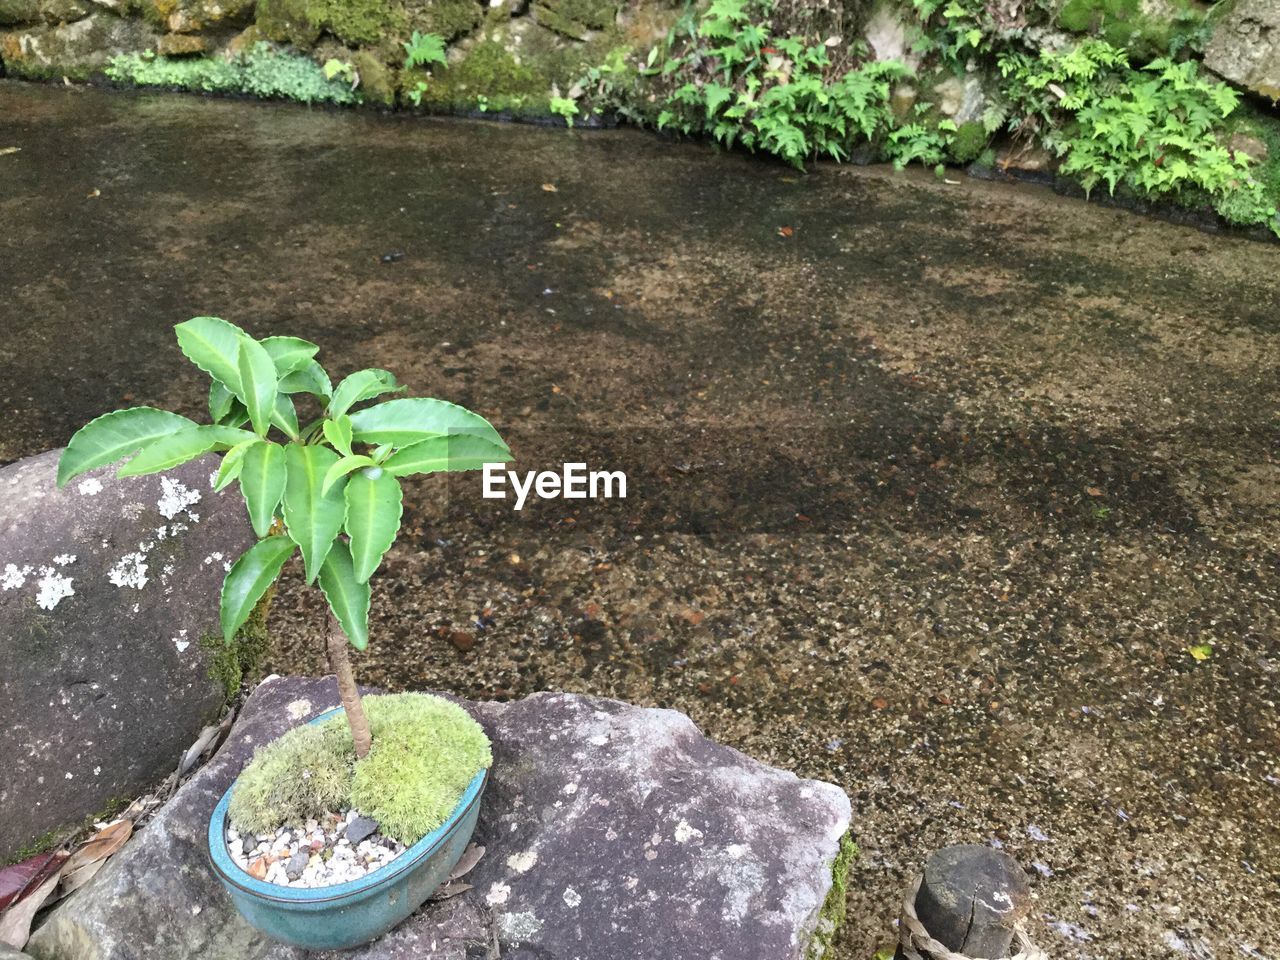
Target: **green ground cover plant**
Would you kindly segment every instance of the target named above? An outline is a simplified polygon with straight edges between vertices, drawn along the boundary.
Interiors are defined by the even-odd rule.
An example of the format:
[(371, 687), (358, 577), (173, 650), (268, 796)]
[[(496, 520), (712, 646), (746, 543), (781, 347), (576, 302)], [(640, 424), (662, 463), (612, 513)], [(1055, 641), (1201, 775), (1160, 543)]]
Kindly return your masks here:
[(1045, 50), (1036, 55), (1010, 51), (999, 56), (999, 69), (1007, 84), (1006, 92), (1018, 112), (1013, 126), (1037, 132), (1041, 141), (1063, 159), (1062, 172), (1076, 176), (1087, 192), (1103, 184), (1111, 194), (1123, 185), (1144, 196), (1169, 199), (1190, 205), (1208, 200), (1222, 216), (1237, 224), (1269, 224), (1278, 234), (1275, 199), (1252, 173), (1252, 159), (1227, 147), (1228, 122), (1239, 105), (1240, 95), (1224, 84), (1204, 78), (1195, 62), (1158, 58), (1135, 70), (1124, 51), (1101, 40), (1087, 40), (1061, 54)]
[(238, 57), (229, 60), (215, 57), (169, 58), (149, 53), (120, 54), (112, 58), (105, 72), (110, 79), (121, 82), (210, 93), (241, 93), (263, 98), (280, 98), (306, 103), (358, 104), (363, 101), (360, 93), (341, 77), (328, 72), (309, 58), (281, 50), (265, 42), (260, 42)]
[[(278, 579), (287, 560), (300, 553), (306, 582), (319, 585), (328, 603), (327, 653), (338, 684), (354, 766), (350, 795), (383, 811), (406, 836), (436, 817), (443, 802), (440, 789), (416, 791), (406, 786), (408, 771), (427, 782), (455, 784), (460, 776), (444, 757), (487, 763), (486, 754), (457, 733), (459, 721), (450, 710), (392, 700), (371, 724), (355, 680), (347, 645), (363, 650), (368, 643), (369, 582), (398, 533), (402, 511), (401, 477), (475, 469), (511, 460), (509, 448), (489, 422), (470, 410), (436, 398), (400, 398), (370, 402), (405, 389), (387, 369), (357, 370), (335, 385), (316, 359), (318, 345), (286, 335), (256, 339), (220, 317), (196, 317), (175, 327), (181, 352), (211, 378), (208, 402), (209, 423), (201, 424), (179, 414), (146, 406), (118, 410), (93, 420), (72, 436), (58, 464), (59, 486), (88, 471), (126, 459), (117, 476), (136, 476), (161, 472), (211, 452), (221, 454), (215, 490), (238, 483), (257, 541), (230, 567), (221, 590), (220, 617), (225, 642), (230, 644)], [(266, 783), (288, 772), (288, 751), (307, 748), (329, 756), (334, 734), (297, 732), (277, 757), (263, 758), (258, 785), (250, 788), (244, 802), (255, 820), (331, 800), (341, 779), (341, 763), (325, 765), (299, 799)], [(453, 752), (431, 748), (430, 736), (453, 737)], [(388, 742), (376, 757), (372, 751), (378, 735)], [(472, 763), (467, 780), (480, 768)]]

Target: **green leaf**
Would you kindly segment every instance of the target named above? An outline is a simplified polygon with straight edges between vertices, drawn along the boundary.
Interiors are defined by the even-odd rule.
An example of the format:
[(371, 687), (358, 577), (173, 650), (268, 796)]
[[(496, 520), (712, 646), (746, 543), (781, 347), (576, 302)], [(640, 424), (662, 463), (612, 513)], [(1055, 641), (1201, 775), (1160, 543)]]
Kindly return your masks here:
[(267, 433), (275, 406), (278, 381), (275, 365), (266, 349), (255, 340), (246, 336), (241, 341), (238, 362), (241, 386), (240, 395), (245, 403), (255, 432), (262, 436)]
[(377, 466), (376, 462), (367, 456), (358, 455), (341, 458), (330, 467), (326, 473), (322, 485), (322, 492), (327, 493), (337, 481), (358, 469), (365, 467)]
[(259, 537), (266, 537), (270, 531), (279, 504), (284, 493), (286, 477), (285, 450), (278, 444), (261, 440), (249, 448), (243, 457), (243, 464), (240, 474), (240, 486), (255, 533)]
[(197, 426), (194, 422), (177, 414), (149, 407), (135, 407), (106, 414), (88, 423), (74, 434), (60, 458), (57, 476), (57, 486), (62, 487), (71, 479), (92, 469), (115, 462), (151, 443), (174, 433)]
[(213, 425), (193, 425), (185, 429), (153, 441), (144, 447), (140, 453), (119, 469), (117, 477), (138, 476), (162, 471), (184, 463), (218, 447), (229, 447), (245, 441), (254, 435), (235, 428)]
[(320, 572), (320, 586), (335, 616), (352, 645), (359, 650), (365, 650), (368, 642), (368, 614), (370, 603), (370, 588), (367, 582), (361, 583), (355, 578), (353, 564), (349, 548), (345, 542), (338, 540), (333, 545)]
[(282, 377), (303, 367), (318, 354), (319, 348), (316, 344), (299, 338), (283, 336), (265, 337), (260, 343), (270, 356), (276, 369), (278, 376)]
[(236, 399), (234, 395), (226, 385), (217, 380), (211, 380), (208, 405), (211, 420), (215, 423), (221, 423), (231, 412)]
[(334, 418), (345, 413), (355, 404), (389, 392), (404, 390), (390, 371), (374, 368), (354, 372), (347, 377), (334, 389), (331, 401), (328, 406), (328, 416)]
[(347, 510), (345, 529), (350, 539), (350, 548), (356, 581), (366, 583), (377, 569), (383, 556), (396, 538), (402, 515), (402, 491), (396, 478), (381, 468), (375, 467), (355, 474), (348, 481), (345, 492)]
[(512, 458), (507, 448), (488, 439), (465, 434), (435, 437), (402, 448), (382, 463), (388, 472), (397, 477), (414, 474), (481, 469), (486, 463), (509, 462)]
[(327, 374), (318, 362), (311, 360), (298, 369), (291, 372), (280, 379), (278, 390), (286, 394), (309, 393), (327, 401), (334, 390)]
[(457, 435), (470, 435), (490, 440), (507, 450), (507, 446), (489, 422), (479, 415), (458, 405), (432, 398), (406, 398), (391, 400), (359, 411), (351, 415), (354, 438), (372, 444), (389, 443), (399, 446), (405, 446), (438, 436)]
[(284, 497), (284, 516), (290, 535), (302, 550), (307, 583), (314, 582), (342, 526), (345, 516), (345, 505), (341, 485), (334, 485), (326, 494), (322, 489), (323, 476), (338, 459), (337, 455), (323, 446), (290, 443), (286, 448), (287, 476)]
[(243, 466), (243, 459), (250, 446), (261, 442), (254, 434), (250, 439), (234, 446), (227, 451), (222, 460), (214, 484), (213, 489), (217, 492), (221, 491), (238, 478)]
[(175, 329), (180, 347), (185, 356), (199, 368), (226, 386), (237, 395), (241, 395), (238, 359), (240, 343), (249, 335), (235, 325), (216, 317), (198, 317), (176, 325)]
[(283, 566), (296, 549), (293, 541), (284, 536), (273, 536), (259, 541), (239, 558), (225, 577), (221, 595), (220, 618), (225, 642), (230, 643), (239, 629), (248, 618), (254, 607), (278, 577)]
[(276, 394), (271, 419), (271, 423), (276, 426), (292, 439), (297, 440), (300, 436), (296, 407), (290, 397), (284, 394)]
[(351, 444), (353, 436), (350, 418), (346, 414), (341, 414), (333, 419), (325, 421), (322, 428), (325, 437), (336, 450), (347, 457), (352, 456)]

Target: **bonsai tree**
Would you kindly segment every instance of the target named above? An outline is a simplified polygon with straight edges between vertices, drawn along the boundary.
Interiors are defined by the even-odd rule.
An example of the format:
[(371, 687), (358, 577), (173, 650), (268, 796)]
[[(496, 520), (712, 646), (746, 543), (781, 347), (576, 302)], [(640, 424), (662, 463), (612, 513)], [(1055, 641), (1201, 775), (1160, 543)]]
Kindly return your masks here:
[[(115, 411), (93, 420), (72, 437), (59, 462), (58, 486), (92, 469), (129, 457), (117, 474), (123, 477), (163, 472), (211, 451), (224, 454), (213, 485), (217, 491), (238, 482), (258, 541), (234, 563), (225, 577), (220, 602), (220, 626), (228, 644), (277, 580), (286, 561), (300, 550), (307, 584), (318, 582), (328, 604), (327, 653), (359, 760), (367, 757), (373, 739), (347, 651), (348, 643), (363, 651), (368, 643), (369, 582), (396, 537), (402, 514), (402, 476), (479, 469), (486, 463), (510, 461), (510, 450), (488, 420), (460, 406), (431, 398), (397, 398), (362, 407), (370, 400), (406, 389), (384, 369), (357, 370), (335, 386), (316, 358), (318, 345), (291, 336), (255, 339), (229, 321), (199, 316), (175, 327), (184, 355), (212, 378), (208, 404), (211, 423), (201, 425), (179, 414), (144, 406)], [(321, 414), (301, 427), (296, 400), (310, 397)]]

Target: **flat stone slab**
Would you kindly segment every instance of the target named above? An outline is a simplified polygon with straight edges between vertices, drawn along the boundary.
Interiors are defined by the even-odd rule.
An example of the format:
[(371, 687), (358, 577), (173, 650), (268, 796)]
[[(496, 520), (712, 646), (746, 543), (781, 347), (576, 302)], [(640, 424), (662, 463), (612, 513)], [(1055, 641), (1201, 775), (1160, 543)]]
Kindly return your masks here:
[(203, 458), (163, 474), (117, 480), (114, 466), (94, 471), (58, 490), (54, 482), (60, 451), (53, 451), (0, 468), (0, 731), (0, 860), (7, 860), (41, 835), (99, 813), (113, 800), (133, 798), (176, 767), (182, 753), (223, 706), (227, 691), (209, 675), (210, 655), (199, 642), (218, 631), (218, 604), (225, 568), (254, 541), (243, 502), (236, 492), (213, 493), (209, 481), (218, 459)]
[[(381, 940), (335, 957), (375, 960), (461, 960), (484, 956), (496, 941), (503, 960), (794, 960), (821, 954), (814, 939), (832, 883), (833, 866), (850, 823), (850, 802), (839, 788), (771, 768), (708, 739), (683, 714), (572, 694), (539, 694), (514, 703), (463, 703), (484, 726), (494, 743), (494, 762), (475, 839), (487, 851), (466, 880), (474, 889), (448, 900), (429, 904)], [(255, 748), (338, 702), (332, 679), (271, 679), (254, 692), (223, 748), (89, 884), (53, 912), (26, 949), (40, 960), (196, 959), (303, 960), (308, 953), (264, 939), (240, 919), (208, 866), (205, 840), (206, 818)]]

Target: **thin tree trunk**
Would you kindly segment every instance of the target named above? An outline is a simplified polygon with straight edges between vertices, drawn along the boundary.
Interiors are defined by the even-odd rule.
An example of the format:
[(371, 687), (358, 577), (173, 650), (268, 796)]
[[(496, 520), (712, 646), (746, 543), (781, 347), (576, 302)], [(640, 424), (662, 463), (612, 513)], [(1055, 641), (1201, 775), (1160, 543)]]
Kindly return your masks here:
[(370, 751), (372, 739), (369, 725), (355, 678), (348, 652), (348, 639), (333, 614), (329, 612), (327, 617), (328, 625), (327, 651), (330, 668), (336, 676), (339, 694), (353, 737), (357, 759), (364, 758)]

